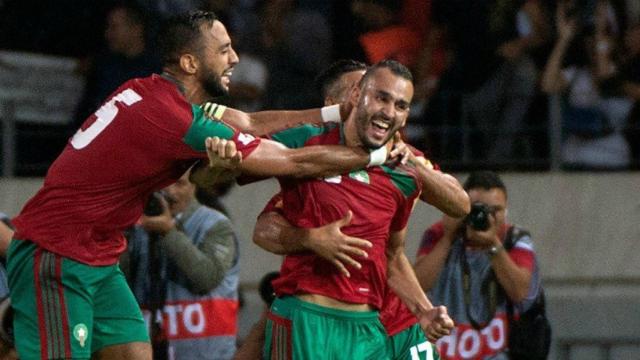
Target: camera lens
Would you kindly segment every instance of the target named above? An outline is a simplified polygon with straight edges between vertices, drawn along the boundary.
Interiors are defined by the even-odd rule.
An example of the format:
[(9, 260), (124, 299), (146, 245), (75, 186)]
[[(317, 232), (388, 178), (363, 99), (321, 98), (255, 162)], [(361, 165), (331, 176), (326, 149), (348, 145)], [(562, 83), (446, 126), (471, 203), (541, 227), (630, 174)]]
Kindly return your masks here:
[(465, 220), (466, 224), (474, 229), (474, 230), (483, 231), (487, 230), (490, 226), (490, 222), (489, 217), (491, 213), (491, 208), (487, 205), (483, 203), (477, 202), (472, 204), (471, 211), (467, 216)]

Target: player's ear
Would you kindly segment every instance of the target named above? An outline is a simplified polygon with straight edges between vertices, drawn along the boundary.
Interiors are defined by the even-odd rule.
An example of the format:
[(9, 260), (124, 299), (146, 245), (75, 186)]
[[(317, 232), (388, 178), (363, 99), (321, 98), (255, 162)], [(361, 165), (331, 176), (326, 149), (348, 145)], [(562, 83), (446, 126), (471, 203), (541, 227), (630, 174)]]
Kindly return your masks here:
[(197, 71), (199, 64), (197, 58), (191, 54), (182, 54), (179, 61), (181, 69), (185, 72), (191, 75), (195, 74)]
[(361, 93), (360, 86), (353, 86), (350, 93), (349, 101), (350, 103), (354, 108), (358, 106), (357, 105), (359, 101), (360, 95)]

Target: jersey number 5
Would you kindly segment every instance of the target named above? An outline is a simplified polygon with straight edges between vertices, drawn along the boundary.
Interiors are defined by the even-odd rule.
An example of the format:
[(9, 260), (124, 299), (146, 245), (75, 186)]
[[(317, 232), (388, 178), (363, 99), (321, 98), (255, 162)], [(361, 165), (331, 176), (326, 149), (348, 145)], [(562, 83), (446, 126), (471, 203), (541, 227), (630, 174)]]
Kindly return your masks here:
[(115, 103), (119, 102), (128, 106), (129, 106), (143, 99), (141, 96), (131, 89), (126, 89), (113, 97), (95, 112), (96, 120), (86, 130), (79, 129), (74, 135), (71, 140), (71, 145), (78, 150), (82, 149), (88, 145), (114, 120), (117, 115), (119, 110)]

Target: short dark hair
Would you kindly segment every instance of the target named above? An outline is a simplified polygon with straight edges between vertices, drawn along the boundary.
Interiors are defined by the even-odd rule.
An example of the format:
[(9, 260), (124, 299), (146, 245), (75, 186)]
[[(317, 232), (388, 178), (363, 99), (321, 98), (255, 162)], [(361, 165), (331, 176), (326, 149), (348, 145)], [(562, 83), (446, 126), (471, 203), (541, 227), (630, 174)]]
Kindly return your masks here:
[(178, 63), (180, 56), (187, 51), (198, 52), (200, 46), (199, 41), (202, 35), (202, 26), (211, 27), (218, 18), (212, 11), (194, 11), (192, 12), (172, 17), (165, 21), (159, 33), (158, 38), (159, 49), (163, 65), (174, 64)]
[(403, 78), (413, 83), (413, 77), (411, 72), (406, 66), (395, 60), (385, 59), (371, 66), (366, 72), (362, 78), (359, 85), (361, 86), (365, 84), (369, 77), (370, 77), (379, 69), (385, 68), (390, 70), (394, 74)]
[(470, 173), (463, 186), (463, 187), (467, 192), (473, 189), (479, 189), (490, 190), (496, 188), (501, 189), (507, 195), (507, 190), (505, 185), (501, 179), (498, 174), (492, 171), (477, 171)]
[(365, 63), (350, 59), (340, 59), (331, 64), (328, 68), (321, 72), (315, 79), (315, 83), (318, 89), (321, 91), (322, 97), (326, 97), (330, 89), (340, 77), (344, 74), (355, 71), (367, 70), (367, 66)]

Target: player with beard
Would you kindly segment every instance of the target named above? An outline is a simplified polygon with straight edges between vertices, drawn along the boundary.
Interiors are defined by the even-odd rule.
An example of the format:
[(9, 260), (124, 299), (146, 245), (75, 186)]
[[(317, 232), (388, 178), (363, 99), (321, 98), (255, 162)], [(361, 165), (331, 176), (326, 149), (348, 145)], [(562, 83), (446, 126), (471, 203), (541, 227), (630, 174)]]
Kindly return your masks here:
[[(446, 334), (453, 325), (444, 308), (434, 308), (419, 287), (411, 266), (404, 254), (404, 237), (409, 214), (424, 185), (443, 200), (443, 206), (460, 217), (469, 209), (468, 199), (457, 182), (434, 187), (426, 163), (410, 152), (407, 164), (386, 165), (317, 180), (300, 180), (282, 179), (282, 214), (292, 226), (279, 228), (277, 223), (263, 224), (267, 229), (257, 229), (255, 239), (261, 246), (258, 232), (276, 230), (273, 237), (288, 243), (268, 250), (287, 254), (283, 263), (280, 276), (273, 284), (277, 295), (268, 318), (264, 356), (273, 359), (302, 358), (341, 358), (358, 359), (383, 358), (387, 352), (387, 337), (376, 310), (381, 308), (387, 287), (387, 281), (425, 327), (430, 323), (438, 333)], [(275, 134), (271, 137), (292, 147), (316, 144), (332, 144), (363, 145), (371, 149), (385, 146), (406, 121), (413, 92), (411, 73), (396, 61), (384, 61), (375, 65), (367, 72), (353, 92), (350, 100), (354, 108), (344, 124), (321, 126), (304, 126)], [(311, 229), (328, 225), (342, 236), (351, 237), (349, 247), (364, 246), (362, 239), (366, 239), (370, 245), (365, 256), (357, 256), (357, 264), (342, 257), (329, 259), (309, 251), (291, 253), (292, 247), (304, 251), (305, 239)], [(357, 266), (357, 271), (348, 272), (341, 262)], [(352, 252), (363, 255), (361, 249)], [(427, 347), (414, 351), (429, 351)]]
[[(213, 120), (197, 105), (227, 91), (232, 70), (238, 59), (224, 25), (210, 12), (196, 12), (175, 18), (164, 26), (159, 41), (164, 65), (162, 74), (128, 81), (119, 87), (93, 115), (89, 116), (50, 168), (41, 188), (14, 220), (16, 231), (8, 251), (8, 274), (13, 308), (16, 346), (21, 359), (91, 358), (104, 359), (152, 359), (148, 336), (140, 310), (117, 264), (118, 258), (127, 245), (121, 232), (137, 221), (149, 194), (174, 182), (199, 159), (206, 158), (205, 140), (223, 156), (228, 150), (233, 152), (236, 163), (242, 157), (241, 170), (256, 176), (322, 176), (346, 171), (385, 161), (386, 151), (370, 156), (366, 150), (341, 146), (322, 146), (291, 150), (271, 141), (257, 139), (220, 121)], [(275, 123), (273, 114), (251, 116), (215, 105), (212, 113), (246, 130), (263, 133), (314, 118), (322, 119), (320, 110), (284, 113)]]
[[(266, 250), (279, 254), (287, 254), (311, 250), (334, 264), (346, 277), (350, 274), (345, 264), (357, 268), (360, 264), (353, 258), (367, 255), (365, 249), (370, 245), (368, 241), (351, 237), (342, 233), (340, 228), (349, 224), (349, 215), (342, 219), (324, 226), (306, 230), (303, 237), (294, 237), (290, 239), (285, 236), (295, 234), (300, 235), (299, 231), (289, 231), (291, 226), (281, 214), (282, 210), (281, 194), (277, 193), (271, 200), (257, 220), (254, 241)], [(434, 342), (443, 334), (436, 326), (427, 326), (423, 332), (415, 315), (411, 313), (394, 292), (387, 289), (380, 313), (380, 320), (389, 335), (389, 343), (390, 359), (407, 359), (412, 352), (418, 353), (416, 359), (439, 359), (436, 348), (428, 343), (425, 334)], [(366, 64), (351, 60), (338, 60), (327, 69), (317, 78), (324, 97), (324, 105), (347, 102), (352, 88), (357, 85), (367, 69)], [(449, 201), (449, 198), (431, 196), (432, 190), (450, 187), (460, 190), (459, 182), (451, 176), (429, 166), (429, 178), (437, 181), (429, 184), (423, 183), (422, 200), (455, 216), (459, 216), (458, 210), (446, 205)], [(455, 201), (459, 204), (468, 204), (468, 199), (464, 195)], [(264, 329), (264, 322), (258, 322)], [(244, 358), (256, 358), (256, 355)]]

